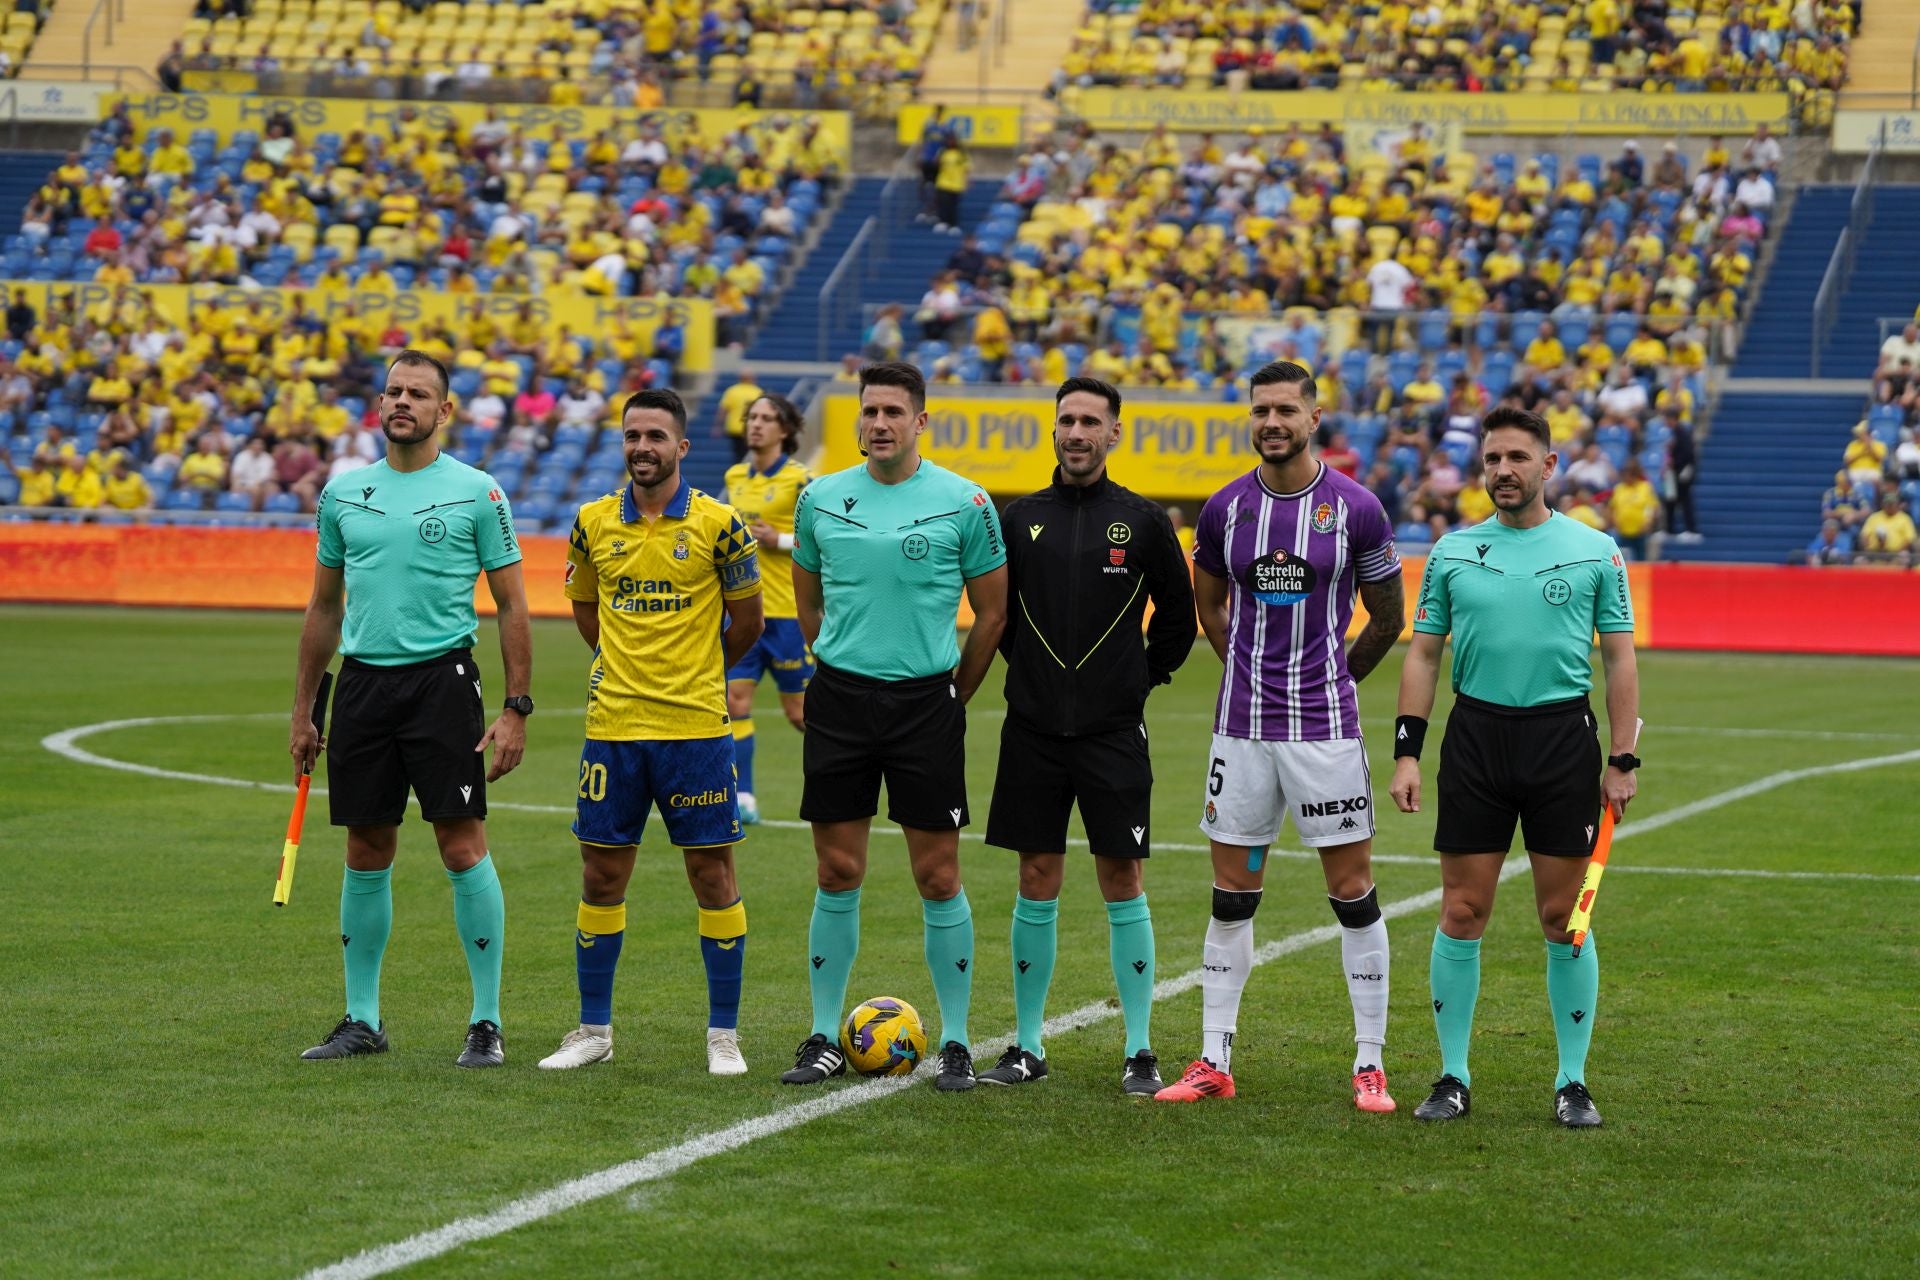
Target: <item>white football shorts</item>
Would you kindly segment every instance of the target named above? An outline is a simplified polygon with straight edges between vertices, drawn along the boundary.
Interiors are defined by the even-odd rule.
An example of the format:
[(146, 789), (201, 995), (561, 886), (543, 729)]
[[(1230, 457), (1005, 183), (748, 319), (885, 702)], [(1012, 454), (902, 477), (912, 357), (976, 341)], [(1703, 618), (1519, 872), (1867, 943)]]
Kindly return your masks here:
[(1261, 741), (1213, 735), (1200, 828), (1212, 841), (1239, 846), (1264, 848), (1276, 840), (1289, 813), (1303, 844), (1315, 848), (1351, 843), (1370, 838), (1374, 832), (1370, 772), (1363, 739), (1356, 738), (1327, 741)]

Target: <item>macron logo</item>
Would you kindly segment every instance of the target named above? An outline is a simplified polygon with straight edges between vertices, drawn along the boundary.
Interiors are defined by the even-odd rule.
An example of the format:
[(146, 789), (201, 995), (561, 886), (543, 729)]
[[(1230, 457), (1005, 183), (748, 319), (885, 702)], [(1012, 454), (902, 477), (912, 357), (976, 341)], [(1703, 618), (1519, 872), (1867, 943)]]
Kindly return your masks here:
[(949, 811), (955, 824), (956, 828), (960, 826), (962, 814), (962, 809), (955, 808)]
[(1142, 844), (1145, 829), (1142, 825), (1130, 828), (1137, 845)]
[(463, 802), (470, 801), (471, 793), (472, 790), (471, 786), (461, 786), (459, 789), (463, 798)]

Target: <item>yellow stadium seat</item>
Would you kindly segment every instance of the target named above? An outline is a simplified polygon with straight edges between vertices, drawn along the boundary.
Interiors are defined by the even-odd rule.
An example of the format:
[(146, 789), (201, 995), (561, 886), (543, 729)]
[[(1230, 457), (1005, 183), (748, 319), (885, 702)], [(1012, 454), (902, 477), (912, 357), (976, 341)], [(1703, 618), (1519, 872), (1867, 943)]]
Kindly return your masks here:
[(217, 31), (208, 41), (208, 50), (214, 57), (224, 59), (234, 57), (240, 46), (240, 38), (234, 34)]
[(312, 259), (317, 237), (317, 230), (313, 225), (304, 223), (295, 223), (286, 227), (282, 233), (282, 242), (292, 249), (298, 262), (305, 263)]
[(391, 258), (393, 244), (401, 237), (401, 231), (398, 227), (382, 225), (372, 228), (368, 235), (366, 247), (369, 251), (377, 252), (381, 257)]
[(848, 14), (841, 10), (823, 10), (818, 13), (815, 25), (823, 32), (837, 32), (845, 28), (848, 23)]
[(323, 238), (325, 244), (337, 250), (342, 260), (351, 262), (357, 256), (360, 238), (358, 228), (350, 224), (334, 224), (327, 227)]

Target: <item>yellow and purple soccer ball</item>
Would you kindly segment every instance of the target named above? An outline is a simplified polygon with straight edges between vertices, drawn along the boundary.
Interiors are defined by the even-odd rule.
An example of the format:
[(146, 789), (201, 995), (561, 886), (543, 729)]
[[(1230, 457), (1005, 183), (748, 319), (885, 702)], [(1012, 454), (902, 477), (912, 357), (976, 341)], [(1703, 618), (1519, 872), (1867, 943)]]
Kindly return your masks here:
[(875, 997), (864, 1002), (851, 1012), (843, 1026), (841, 1042), (850, 1066), (862, 1076), (904, 1075), (912, 1072), (927, 1052), (927, 1036), (920, 1016), (911, 1004), (893, 997)]

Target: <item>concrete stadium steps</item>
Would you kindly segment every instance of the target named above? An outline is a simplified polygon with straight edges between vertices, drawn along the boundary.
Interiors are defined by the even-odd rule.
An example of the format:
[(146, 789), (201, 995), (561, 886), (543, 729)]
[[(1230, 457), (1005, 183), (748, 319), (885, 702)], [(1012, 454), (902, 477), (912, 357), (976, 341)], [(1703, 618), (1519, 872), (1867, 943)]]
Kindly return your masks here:
[(1810, 540), (1817, 529), (1820, 496), (1837, 470), (1851, 428), (1864, 410), (1860, 396), (1757, 394), (1733, 392), (1720, 399), (1710, 439), (1702, 445), (1694, 496), (1704, 541), (1693, 544), (1667, 543), (1668, 557), (1699, 561), (1780, 563)]
[[(1819, 287), (1842, 230), (1847, 227), (1852, 187), (1819, 185), (1801, 188), (1763, 287), (1759, 302), (1742, 338), (1735, 377), (1810, 377), (1811, 322)], [(1854, 272), (1842, 292), (1834, 327), (1821, 351), (1822, 377), (1855, 377), (1869, 374), (1877, 354), (1879, 317), (1912, 315), (1920, 299), (1920, 256), (1911, 252), (1910, 231), (1920, 223), (1920, 186), (1883, 186), (1875, 191), (1873, 213), (1866, 227), (1853, 229), (1860, 239)]]
[[(815, 361), (819, 359), (819, 292), (868, 217), (879, 217), (885, 178), (855, 178), (830, 223), (759, 332), (746, 357), (749, 366), (757, 361)], [(864, 282), (856, 292), (868, 303), (898, 302), (907, 305), (909, 315), (957, 245), (960, 237), (937, 234), (929, 227), (912, 222), (910, 201), (906, 221), (891, 227), (884, 274)], [(829, 332), (826, 359), (836, 361), (845, 354), (859, 351), (864, 333), (862, 310), (856, 306)], [(1000, 188), (1000, 179), (985, 179), (972, 182), (961, 210), (968, 226), (978, 225)], [(918, 335), (909, 323), (909, 341)]]

